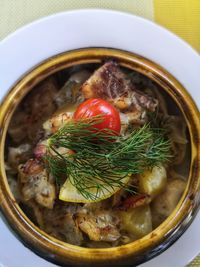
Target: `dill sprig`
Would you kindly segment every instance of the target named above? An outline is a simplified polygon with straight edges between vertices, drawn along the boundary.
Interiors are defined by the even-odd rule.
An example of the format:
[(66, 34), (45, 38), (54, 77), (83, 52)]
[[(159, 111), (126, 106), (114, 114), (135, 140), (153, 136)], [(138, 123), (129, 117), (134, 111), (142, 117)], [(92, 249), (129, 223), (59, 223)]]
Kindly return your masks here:
[[(49, 170), (59, 183), (62, 179), (67, 177), (80, 193), (87, 199), (96, 200), (100, 192), (105, 193), (112, 193), (117, 188), (124, 188), (130, 192), (135, 192), (135, 188), (124, 184), (123, 180), (127, 175), (140, 173), (147, 169), (165, 162), (170, 159), (170, 141), (166, 139), (163, 129), (153, 129), (148, 123), (139, 129), (135, 129), (130, 135), (123, 137), (115, 135), (108, 129), (100, 130), (96, 129), (95, 125), (100, 118), (95, 118), (76, 122), (73, 121), (66, 124), (48, 139), (48, 146), (47, 153), (45, 157), (45, 161)], [(60, 152), (60, 148), (70, 149), (76, 153), (68, 154)], [(95, 189), (96, 194), (92, 193)]]

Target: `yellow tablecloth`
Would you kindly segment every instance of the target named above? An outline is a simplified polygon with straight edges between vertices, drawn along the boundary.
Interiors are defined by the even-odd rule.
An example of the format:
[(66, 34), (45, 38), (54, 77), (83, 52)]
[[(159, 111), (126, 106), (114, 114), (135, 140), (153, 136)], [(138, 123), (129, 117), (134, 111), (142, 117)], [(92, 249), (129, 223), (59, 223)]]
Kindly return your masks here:
[[(200, 0), (0, 0), (0, 40), (21, 26), (41, 17), (58, 12), (67, 10), (85, 8), (102, 8), (113, 9), (133, 13), (154, 21), (164, 26), (184, 39), (200, 52)], [(188, 266), (192, 267), (200, 267), (200, 255)], [(177, 267), (175, 266), (168, 266), (171, 267)]]

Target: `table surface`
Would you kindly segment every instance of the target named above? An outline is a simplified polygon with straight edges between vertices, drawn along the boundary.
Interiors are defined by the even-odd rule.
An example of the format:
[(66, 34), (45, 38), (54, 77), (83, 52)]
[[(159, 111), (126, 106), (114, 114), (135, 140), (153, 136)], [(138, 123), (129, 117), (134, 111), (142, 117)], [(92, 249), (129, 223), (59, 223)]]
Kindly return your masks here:
[[(47, 0), (43, 1), (39, 0), (0, 0), (0, 41), (10, 33), (22, 26), (39, 18), (55, 13), (68, 10), (84, 8), (105, 8), (128, 12), (134, 14), (141, 16), (158, 23), (162, 25), (178, 35), (189, 43), (195, 49), (200, 52), (200, 0), (125, 0), (80, 0)], [(189, 267), (200, 267), (200, 255), (188, 266)]]

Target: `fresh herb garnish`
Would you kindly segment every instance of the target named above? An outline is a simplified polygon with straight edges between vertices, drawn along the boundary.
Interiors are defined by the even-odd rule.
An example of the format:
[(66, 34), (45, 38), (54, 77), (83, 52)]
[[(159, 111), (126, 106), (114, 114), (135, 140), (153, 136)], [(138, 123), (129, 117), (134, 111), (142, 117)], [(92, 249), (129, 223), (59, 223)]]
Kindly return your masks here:
[[(164, 163), (170, 159), (170, 141), (165, 138), (163, 129), (152, 129), (148, 123), (140, 128), (134, 130), (128, 137), (115, 136), (110, 130), (98, 130), (95, 128), (96, 120), (101, 118), (92, 119), (87, 119), (83, 121), (67, 123), (48, 139), (47, 153), (45, 157), (47, 166), (50, 171), (59, 183), (62, 177), (68, 178), (82, 196), (87, 199), (96, 200), (99, 191), (104, 191), (113, 192), (115, 187), (124, 188), (130, 192), (135, 192), (134, 188), (123, 183), (123, 180), (127, 175), (141, 173), (146, 169)], [(59, 152), (60, 147), (69, 149), (75, 152), (69, 155)], [(96, 194), (91, 193), (92, 189), (96, 189)]]

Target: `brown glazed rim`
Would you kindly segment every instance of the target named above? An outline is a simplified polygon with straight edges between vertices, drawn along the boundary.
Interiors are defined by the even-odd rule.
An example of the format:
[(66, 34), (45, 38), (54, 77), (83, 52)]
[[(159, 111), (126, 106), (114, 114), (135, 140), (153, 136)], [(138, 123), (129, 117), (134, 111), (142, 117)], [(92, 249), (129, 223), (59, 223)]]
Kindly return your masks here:
[[(60, 54), (45, 61), (25, 75), (9, 92), (4, 99), (0, 107), (0, 204), (1, 210), (10, 225), (26, 244), (43, 256), (58, 263), (62, 264), (66, 263), (81, 266), (88, 266), (93, 263), (96, 266), (100, 266), (105, 262), (118, 264), (138, 257), (152, 251), (157, 251), (153, 256), (157, 254), (162, 250), (161, 245), (168, 241), (173, 240), (178, 230), (180, 235), (184, 232), (183, 228), (187, 226), (196, 213), (199, 205), (200, 171), (200, 129), (199, 112), (191, 97), (181, 84), (170, 74), (165, 70), (156, 64), (138, 55), (131, 53), (114, 49), (100, 48), (88, 48), (86, 49), (75, 50)], [(85, 248), (65, 243), (50, 236), (34, 225), (27, 217), (16, 202), (9, 188), (6, 177), (4, 162), (4, 151), (5, 139), (9, 122), (15, 109), (21, 100), (35, 85), (46, 77), (64, 68), (79, 64), (90, 63), (99, 63), (111, 58), (116, 60), (120, 65), (137, 71), (147, 76), (161, 86), (174, 100), (183, 114), (188, 126), (191, 144), (191, 160), (189, 177), (186, 189), (176, 208), (173, 212), (160, 226), (144, 237), (131, 243), (117, 247), (107, 248)], [(140, 259), (139, 262), (145, 261)]]

